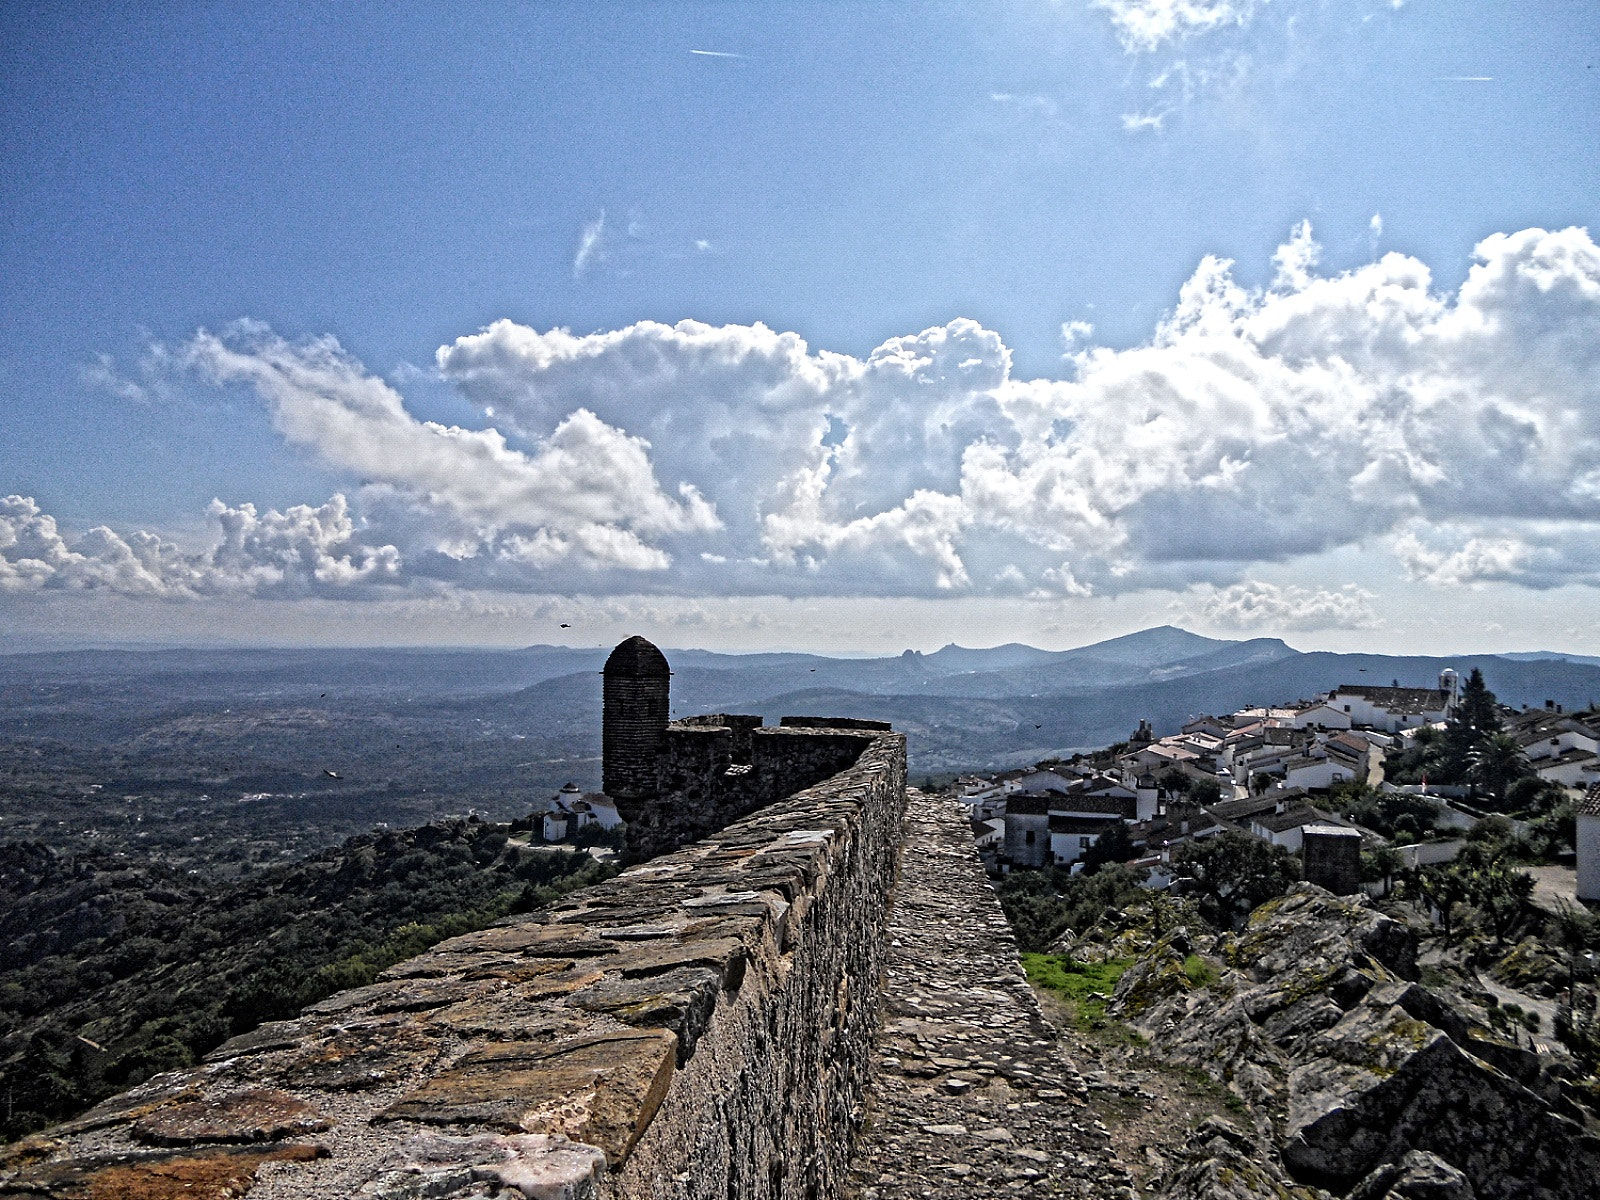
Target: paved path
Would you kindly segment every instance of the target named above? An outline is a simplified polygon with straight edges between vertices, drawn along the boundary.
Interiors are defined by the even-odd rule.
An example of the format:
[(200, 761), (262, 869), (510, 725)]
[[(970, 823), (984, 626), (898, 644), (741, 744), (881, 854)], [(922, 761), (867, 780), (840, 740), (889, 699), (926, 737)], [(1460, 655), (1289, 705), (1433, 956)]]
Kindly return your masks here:
[(1019, 967), (1014, 939), (975, 852), (965, 815), (959, 804), (911, 792), (898, 883), (893, 901), (883, 1023), (877, 1042), (866, 1123), (852, 1162), (849, 1195), (857, 1200), (899, 1200), (910, 1197), (1007, 1195), (1113, 1197), (1130, 1183), (1126, 1173), (1112, 1163), (1106, 1133), (1086, 1106), (1084, 1082), (1047, 1024)]

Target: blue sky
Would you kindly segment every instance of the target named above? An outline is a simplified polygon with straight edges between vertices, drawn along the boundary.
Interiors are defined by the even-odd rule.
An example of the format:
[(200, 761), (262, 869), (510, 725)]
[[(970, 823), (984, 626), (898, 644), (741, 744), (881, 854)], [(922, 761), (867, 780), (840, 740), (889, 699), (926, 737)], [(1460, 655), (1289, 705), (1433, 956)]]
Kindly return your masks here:
[(0, 7), (0, 497), (0, 648), (119, 642), (579, 642), (643, 629), (667, 644), (867, 651), (1016, 639), (1065, 646), (1167, 620), (1226, 636), (1282, 634), (1298, 645), (1429, 651), (1554, 647), (1595, 653), (1600, 532), (1600, 171), (1600, 22), (1590, 5), (1367, 0), (1021, 0), (1007, 4), (348, 7)]

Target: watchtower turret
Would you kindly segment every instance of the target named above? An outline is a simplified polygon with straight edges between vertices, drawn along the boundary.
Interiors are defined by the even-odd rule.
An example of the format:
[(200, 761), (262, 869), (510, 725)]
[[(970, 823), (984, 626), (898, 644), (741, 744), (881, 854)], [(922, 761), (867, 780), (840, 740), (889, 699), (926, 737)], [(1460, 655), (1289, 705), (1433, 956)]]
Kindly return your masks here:
[(671, 670), (661, 650), (642, 637), (634, 636), (617, 645), (603, 667), (602, 762), (602, 787), (606, 795), (619, 800), (649, 799), (658, 795), (660, 788), (660, 753), (669, 718)]

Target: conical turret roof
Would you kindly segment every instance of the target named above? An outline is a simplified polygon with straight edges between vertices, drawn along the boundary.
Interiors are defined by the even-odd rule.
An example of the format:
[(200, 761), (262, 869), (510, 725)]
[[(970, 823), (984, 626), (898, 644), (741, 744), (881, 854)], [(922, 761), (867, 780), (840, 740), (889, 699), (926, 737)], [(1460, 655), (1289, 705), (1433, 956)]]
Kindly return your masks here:
[(667, 677), (671, 674), (667, 659), (656, 646), (641, 636), (634, 635), (617, 645), (608, 657), (603, 670), (604, 674), (637, 677)]

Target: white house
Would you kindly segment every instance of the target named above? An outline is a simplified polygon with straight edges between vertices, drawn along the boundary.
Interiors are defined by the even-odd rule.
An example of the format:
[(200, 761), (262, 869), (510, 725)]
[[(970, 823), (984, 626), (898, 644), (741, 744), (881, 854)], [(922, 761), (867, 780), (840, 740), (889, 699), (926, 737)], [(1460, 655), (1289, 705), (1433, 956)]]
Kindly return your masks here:
[(1051, 859), (1056, 865), (1063, 865), (1078, 861), (1087, 850), (1108, 830), (1121, 823), (1118, 818), (1051, 815), (1049, 819), (1049, 835)]
[(1355, 778), (1352, 766), (1324, 753), (1313, 755), (1299, 755), (1284, 762), (1284, 786), (1309, 789), (1326, 790), (1335, 784), (1349, 782)]
[(1249, 825), (1250, 831), (1258, 837), (1285, 848), (1292, 853), (1300, 851), (1303, 842), (1303, 830), (1307, 825), (1328, 824), (1344, 825), (1344, 823), (1310, 806), (1296, 806), (1283, 811), (1251, 817)]
[(1289, 723), (1294, 729), (1349, 730), (1352, 723), (1350, 713), (1333, 705), (1326, 700), (1320, 700), (1314, 703), (1295, 710)]
[(1049, 801), (1044, 793), (1018, 793), (1008, 798), (1004, 822), (1003, 857), (1015, 866), (1036, 868), (1046, 865), (1050, 852)]
[(574, 783), (569, 783), (544, 803), (541, 836), (548, 842), (565, 841), (580, 830), (593, 825), (608, 831), (623, 823), (612, 799), (601, 793), (585, 793)]
[(1366, 726), (1386, 732), (1394, 732), (1446, 720), (1453, 706), (1454, 694), (1442, 688), (1415, 688), (1392, 686), (1342, 685), (1328, 695), (1325, 703), (1349, 717), (1352, 726)]
[(1581, 900), (1600, 901), (1600, 784), (1589, 787), (1577, 808), (1576, 852), (1577, 856), (1576, 897)]

